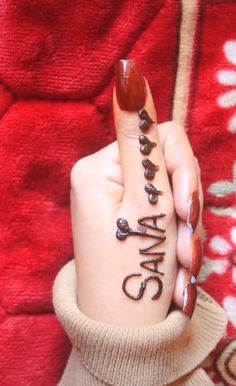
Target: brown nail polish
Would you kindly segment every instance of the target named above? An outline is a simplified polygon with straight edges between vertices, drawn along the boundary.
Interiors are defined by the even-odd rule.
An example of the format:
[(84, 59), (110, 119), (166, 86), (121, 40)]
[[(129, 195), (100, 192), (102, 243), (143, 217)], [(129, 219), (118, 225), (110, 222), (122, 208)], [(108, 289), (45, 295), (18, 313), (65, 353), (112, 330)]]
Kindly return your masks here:
[(191, 318), (194, 311), (195, 306), (197, 297), (197, 293), (196, 280), (194, 276), (191, 276), (190, 280), (188, 280), (187, 284), (184, 291), (184, 296), (183, 313), (187, 315), (190, 319)]
[(192, 258), (192, 262), (190, 270), (191, 274), (195, 277), (197, 277), (200, 271), (202, 263), (202, 253), (203, 255), (202, 247), (202, 243), (200, 239), (197, 239), (193, 241), (193, 247)]
[(115, 67), (115, 75), (116, 93), (117, 99), (119, 106), (122, 110), (131, 111), (137, 111), (143, 108), (145, 104), (146, 98), (146, 87), (144, 78), (142, 74), (141, 69), (138, 63), (134, 60), (120, 60)]
[(188, 212), (187, 221), (187, 225), (191, 230), (193, 234), (195, 230), (198, 222), (200, 210), (200, 205), (198, 192), (196, 191), (194, 191), (191, 196), (189, 201)]

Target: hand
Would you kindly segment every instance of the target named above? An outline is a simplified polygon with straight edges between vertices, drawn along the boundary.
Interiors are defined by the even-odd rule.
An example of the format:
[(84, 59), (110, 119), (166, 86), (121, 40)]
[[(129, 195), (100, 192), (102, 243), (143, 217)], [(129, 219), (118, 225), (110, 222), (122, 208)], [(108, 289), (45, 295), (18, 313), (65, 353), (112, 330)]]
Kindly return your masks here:
[[(116, 91), (113, 98), (114, 118), (117, 134), (117, 141), (94, 154), (80, 160), (74, 166), (71, 173), (71, 207), (73, 238), (78, 280), (77, 291), (80, 310), (92, 319), (114, 325), (127, 326), (143, 326), (160, 322), (165, 319), (172, 301), (183, 310), (186, 315), (191, 317), (196, 299), (196, 286), (194, 282), (201, 266), (201, 243), (199, 239), (201, 228), (202, 193), (198, 167), (184, 129), (172, 121), (158, 125), (150, 122), (137, 114), (143, 106), (151, 119), (156, 122), (156, 113), (149, 86), (142, 76), (136, 61), (121, 61), (117, 67), (116, 80)], [(156, 145), (150, 148), (150, 153), (143, 154), (147, 148), (144, 143), (147, 139)], [(148, 193), (151, 183), (158, 191)], [(157, 216), (156, 221), (151, 218), (145, 220), (141, 218)], [(150, 160), (156, 167), (149, 167)], [(145, 157), (149, 160), (141, 164)], [(147, 179), (153, 173), (152, 180)], [(157, 244), (153, 247), (149, 248), (153, 243)], [(139, 127), (141, 121), (143, 130)]]

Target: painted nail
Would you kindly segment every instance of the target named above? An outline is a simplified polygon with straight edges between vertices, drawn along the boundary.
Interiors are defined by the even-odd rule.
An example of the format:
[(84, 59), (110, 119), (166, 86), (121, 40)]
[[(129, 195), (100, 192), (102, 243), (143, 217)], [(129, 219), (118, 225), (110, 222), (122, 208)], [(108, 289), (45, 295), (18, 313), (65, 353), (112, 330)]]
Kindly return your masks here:
[(120, 60), (115, 67), (115, 77), (116, 93), (117, 99), (119, 106), (122, 110), (131, 111), (138, 111), (144, 107), (146, 99), (146, 87), (144, 78), (142, 74), (141, 69), (138, 63), (134, 60)]
[(197, 293), (196, 280), (194, 276), (191, 276), (191, 277), (188, 281), (183, 294), (184, 298), (184, 302), (182, 311), (185, 314), (191, 319), (192, 315), (194, 311), (197, 297)]
[(191, 230), (191, 231), (193, 234), (195, 230), (199, 219), (200, 208), (200, 204), (198, 192), (196, 191), (194, 191), (191, 196), (189, 200), (188, 211), (187, 221), (187, 225)]
[(202, 253), (203, 255), (202, 247), (202, 243), (200, 239), (197, 239), (193, 241), (193, 247), (192, 258), (192, 262), (190, 270), (191, 274), (195, 277), (197, 277), (200, 271), (202, 263)]

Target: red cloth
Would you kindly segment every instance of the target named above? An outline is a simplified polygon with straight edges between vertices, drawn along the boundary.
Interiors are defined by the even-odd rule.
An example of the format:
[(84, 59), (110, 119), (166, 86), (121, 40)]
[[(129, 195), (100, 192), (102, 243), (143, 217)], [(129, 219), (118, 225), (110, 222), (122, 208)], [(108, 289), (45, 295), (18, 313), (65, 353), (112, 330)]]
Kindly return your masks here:
[[(73, 257), (69, 212), (69, 172), (76, 160), (97, 150), (114, 140), (111, 104), (114, 65), (120, 58), (131, 57), (139, 60), (150, 83), (158, 112), (159, 122), (171, 119), (172, 106), (177, 65), (181, 11), (180, 2), (173, 0), (136, 0), (132, 1), (116, 0), (72, 0), (68, 2), (61, 0), (2, 0), (0, 6), (0, 139), (1, 155), (0, 170), (1, 192), (1, 238), (0, 295), (1, 299), (0, 318), (0, 342), (1, 384), (11, 386), (56, 385), (61, 375), (71, 346), (53, 314), (51, 298), (51, 287), (56, 274), (64, 263)], [(216, 96), (223, 92), (226, 87), (219, 85), (214, 77), (213, 70), (228, 68), (235, 69), (235, 65), (227, 63), (221, 47), (227, 39), (236, 39), (234, 22), (236, 17), (236, 4), (228, 1), (207, 1), (199, 19), (196, 40), (196, 53), (188, 120), (190, 138), (203, 170), (203, 179), (207, 205), (232, 206), (235, 198), (233, 193), (220, 198), (208, 192), (208, 187), (216, 181), (225, 180), (232, 181), (232, 153), (233, 149), (232, 134), (226, 127), (233, 108), (225, 109), (216, 105)], [(228, 266), (226, 274), (215, 277), (213, 273), (203, 285), (222, 305), (224, 295), (235, 292), (234, 284), (229, 289), (232, 267)], [(206, 209), (205, 217), (209, 238), (221, 233), (231, 245), (229, 230), (235, 223), (231, 217), (216, 217)], [(229, 324), (228, 339), (235, 336), (236, 326)], [(206, 244), (208, 256), (215, 256)], [(220, 380), (217, 371), (214, 376)], [(219, 350), (224, 349), (224, 341)]]

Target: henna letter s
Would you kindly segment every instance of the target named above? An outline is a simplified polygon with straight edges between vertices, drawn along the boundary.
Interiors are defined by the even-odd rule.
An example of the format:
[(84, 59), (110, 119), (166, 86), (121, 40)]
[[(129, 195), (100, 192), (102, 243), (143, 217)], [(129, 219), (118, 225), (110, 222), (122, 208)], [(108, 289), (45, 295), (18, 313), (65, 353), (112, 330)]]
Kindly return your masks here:
[(134, 300), (138, 300), (142, 298), (145, 290), (146, 288), (146, 283), (150, 280), (154, 280), (157, 282), (158, 286), (158, 290), (155, 295), (152, 296), (152, 300), (156, 300), (161, 296), (163, 288), (163, 284), (160, 278), (154, 275), (149, 276), (146, 278), (141, 282), (139, 290), (138, 295), (134, 296), (128, 293), (126, 289), (126, 285), (128, 280), (132, 277), (134, 277), (143, 276), (140, 274), (129, 274), (124, 280), (122, 286), (123, 292), (130, 298)]

